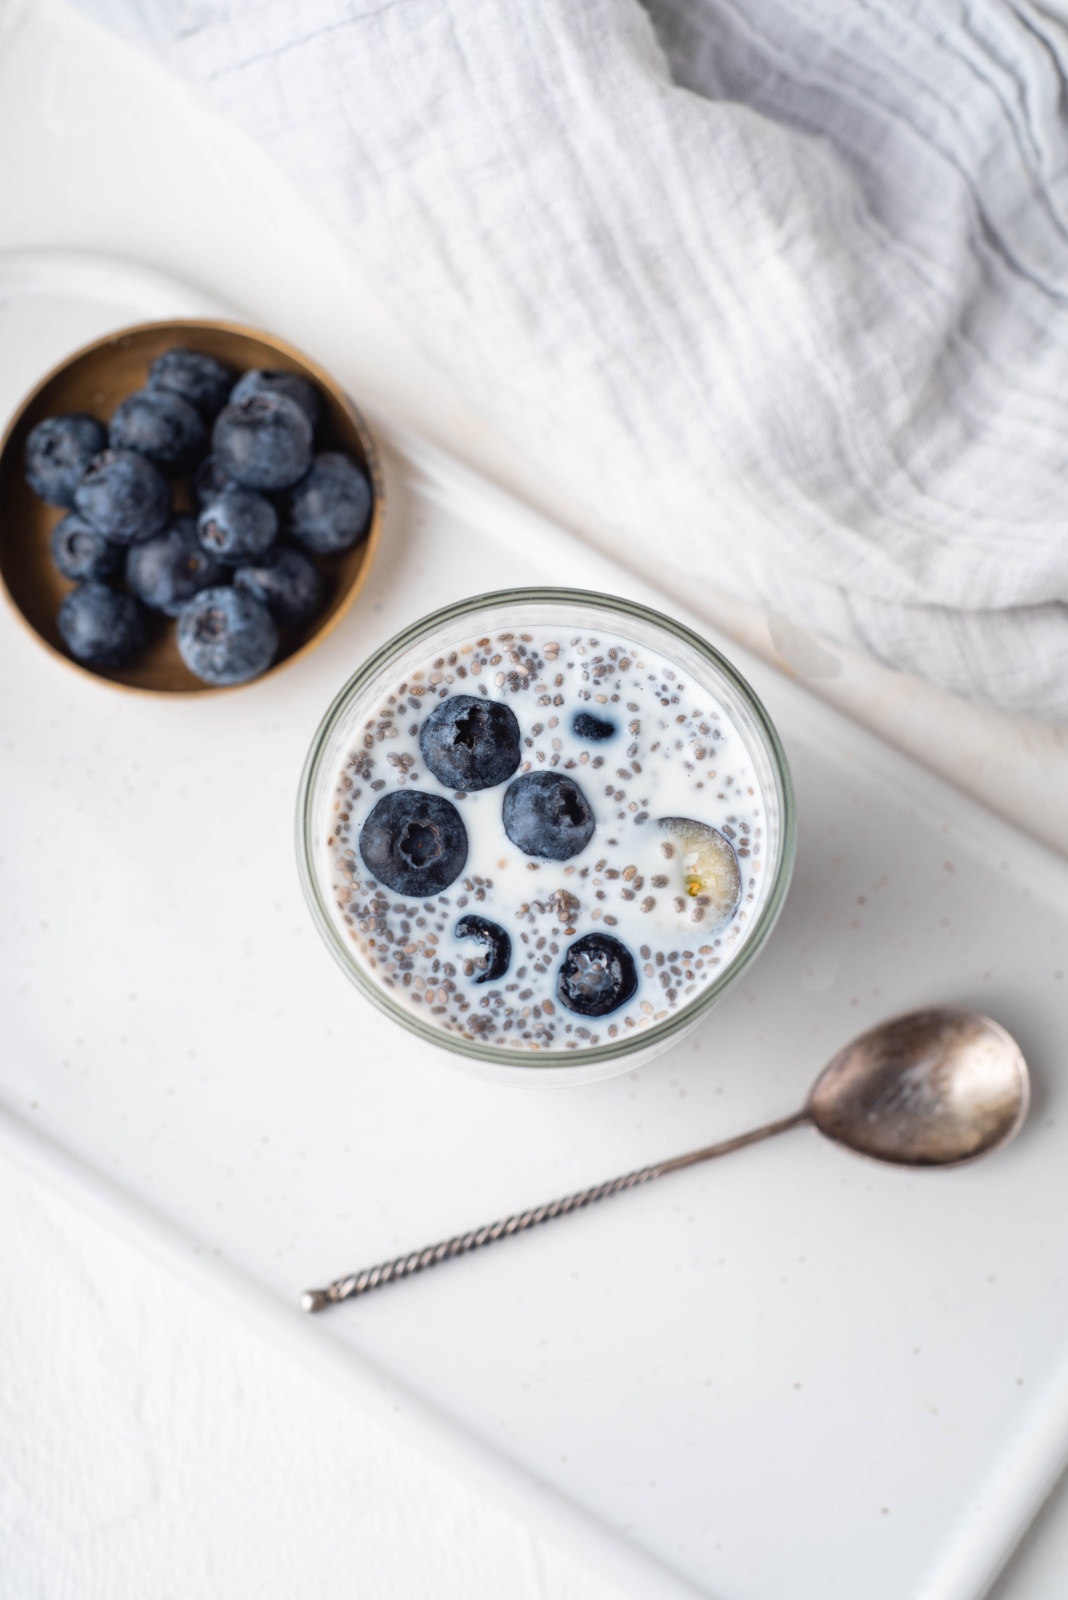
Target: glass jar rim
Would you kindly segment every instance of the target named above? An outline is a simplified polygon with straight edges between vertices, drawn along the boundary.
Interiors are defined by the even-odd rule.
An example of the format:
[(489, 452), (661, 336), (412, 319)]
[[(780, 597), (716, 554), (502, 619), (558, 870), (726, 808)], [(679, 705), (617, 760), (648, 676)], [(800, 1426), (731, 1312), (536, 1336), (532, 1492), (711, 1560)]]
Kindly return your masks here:
[[(792, 872), (796, 846), (795, 797), (788, 763), (776, 728), (754, 689), (725, 656), (688, 626), (637, 601), (592, 591), (559, 587), (518, 587), (492, 591), (450, 603), (414, 621), (377, 648), (340, 688), (320, 722), (303, 767), (297, 797), (297, 859), (302, 889), (316, 926), (341, 969), (377, 1008), (425, 1041), (479, 1064), (529, 1070), (532, 1078), (545, 1069), (592, 1067), (618, 1060), (625, 1071), (625, 1058), (664, 1048), (674, 1035), (689, 1029), (744, 972), (764, 947), (781, 910)], [(769, 758), (780, 808), (781, 843), (771, 886), (737, 955), (690, 1001), (661, 1022), (602, 1044), (573, 1049), (529, 1050), (483, 1043), (432, 1025), (400, 1003), (374, 981), (350, 952), (321, 891), (313, 863), (312, 798), (323, 758), (339, 722), (352, 703), (392, 660), (399, 660), (413, 645), (442, 627), (494, 606), (555, 605), (593, 608), (643, 623), (690, 647), (729, 683), (754, 721)]]

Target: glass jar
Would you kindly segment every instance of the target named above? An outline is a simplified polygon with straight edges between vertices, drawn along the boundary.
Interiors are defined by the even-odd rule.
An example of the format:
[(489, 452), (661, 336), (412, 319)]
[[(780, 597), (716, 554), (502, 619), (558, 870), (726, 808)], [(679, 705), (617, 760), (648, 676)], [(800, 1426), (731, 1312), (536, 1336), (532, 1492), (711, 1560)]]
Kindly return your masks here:
[[(339, 692), (318, 728), (306, 761), (299, 789), (297, 844), (302, 885), (317, 928), (346, 975), (374, 1005), (421, 1039), (452, 1053), (457, 1062), (487, 1078), (520, 1083), (583, 1083), (632, 1069), (680, 1041), (748, 968), (772, 931), (785, 897), (794, 861), (795, 825), (793, 792), (785, 755), (774, 727), (757, 696), (733, 666), (693, 630), (636, 602), (576, 589), (512, 589), (461, 600), (413, 623), (374, 653)], [(707, 975), (695, 994), (658, 1019), (642, 1017), (637, 1028), (614, 1030), (618, 1036), (585, 1044), (574, 1038), (563, 1048), (493, 1042), (437, 1025), (428, 1011), (383, 982), (338, 903), (330, 845), (337, 825), (339, 785), (351, 752), (360, 749), (369, 720), (412, 673), (502, 629), (519, 638), (525, 628), (610, 637), (651, 652), (707, 695), (741, 740), (758, 783), (765, 820), (761, 867), (742, 930), (717, 973)], [(471, 680), (449, 692), (479, 687)], [(369, 810), (374, 798), (368, 793), (360, 803)]]

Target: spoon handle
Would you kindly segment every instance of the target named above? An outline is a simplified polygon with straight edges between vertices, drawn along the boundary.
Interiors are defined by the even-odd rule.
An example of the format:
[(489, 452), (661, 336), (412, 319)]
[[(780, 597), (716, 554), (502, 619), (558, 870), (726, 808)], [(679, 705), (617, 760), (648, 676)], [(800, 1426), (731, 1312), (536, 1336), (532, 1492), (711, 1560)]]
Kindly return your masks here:
[(425, 1269), (569, 1213), (682, 1168), (698, 1164), (768, 1138), (808, 1121), (806, 1111), (802, 1111), (744, 1134), (632, 1172), (430, 1246), (332, 1281), (325, 1289), (306, 1290), (301, 1298), (302, 1310), (314, 1312), (414, 1274)]

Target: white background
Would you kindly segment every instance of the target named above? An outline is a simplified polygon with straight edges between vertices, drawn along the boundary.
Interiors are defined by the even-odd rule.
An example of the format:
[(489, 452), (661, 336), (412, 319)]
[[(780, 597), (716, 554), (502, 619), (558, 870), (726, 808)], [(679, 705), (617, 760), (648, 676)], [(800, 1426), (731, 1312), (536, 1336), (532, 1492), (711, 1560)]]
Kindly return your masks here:
[[(429, 1465), (196, 1296), (10, 1167), (0, 1167), (0, 1549), (5, 1591), (19, 1600), (73, 1596), (291, 1595), (298, 1587), (325, 1595), (607, 1599), (617, 1592)], [(331, 347), (344, 346), (347, 368), (365, 375), (358, 399), (415, 426), (597, 539), (606, 532), (533, 475), (420, 357), (331, 238), (259, 152), (155, 70), (60, 6), (8, 0), (0, 8), (0, 249), (57, 244), (100, 250), (147, 262), (234, 303), (330, 364)], [(821, 647), (781, 620), (763, 618), (705, 597), (708, 607), (765, 654), (786, 660), (801, 676), (1062, 849), (1068, 849), (1063, 803), (1068, 767), (1063, 734), (972, 709)], [(1068, 1594), (1068, 1513), (1056, 1504), (998, 1588), (999, 1600), (1052, 1600)]]

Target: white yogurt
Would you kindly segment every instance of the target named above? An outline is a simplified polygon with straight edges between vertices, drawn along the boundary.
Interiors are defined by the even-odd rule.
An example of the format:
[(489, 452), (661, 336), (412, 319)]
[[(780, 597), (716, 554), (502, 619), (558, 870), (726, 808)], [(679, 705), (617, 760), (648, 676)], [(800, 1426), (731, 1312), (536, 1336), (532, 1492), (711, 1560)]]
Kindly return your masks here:
[[(651, 648), (605, 632), (532, 626), (520, 632), (496, 631), (414, 664), (389, 691), (366, 703), (355, 739), (337, 773), (325, 873), (337, 926), (370, 979), (429, 1024), (463, 1038), (521, 1051), (580, 1050), (645, 1030), (692, 1003), (744, 943), (764, 893), (767, 817), (761, 788), (744, 740), (712, 693)], [(419, 727), (436, 704), (457, 693), (504, 701), (519, 720), (521, 757), (517, 772), (559, 769), (579, 785), (595, 815), (594, 833), (582, 852), (561, 863), (524, 855), (506, 836), (501, 805), (510, 781), (469, 794), (445, 788), (427, 769), (419, 747)], [(450, 799), (468, 832), (468, 860), (456, 880), (433, 899), (407, 899), (372, 880), (358, 848), (361, 828), (375, 804), (389, 791), (412, 788)], [(607, 933), (627, 946), (636, 967), (637, 987), (630, 998), (603, 1017), (582, 1016), (562, 1002), (558, 976), (569, 945), (591, 932)], [(684, 818), (718, 830), (735, 854), (741, 887), (736, 906), (728, 915), (695, 872), (684, 832), (659, 826), (661, 818)], [(509, 968), (500, 978), (485, 982), (485, 946), (454, 931), (466, 911), (503, 927), (512, 942)], [(614, 724), (613, 736), (599, 742), (578, 736), (572, 722), (581, 711)]]

